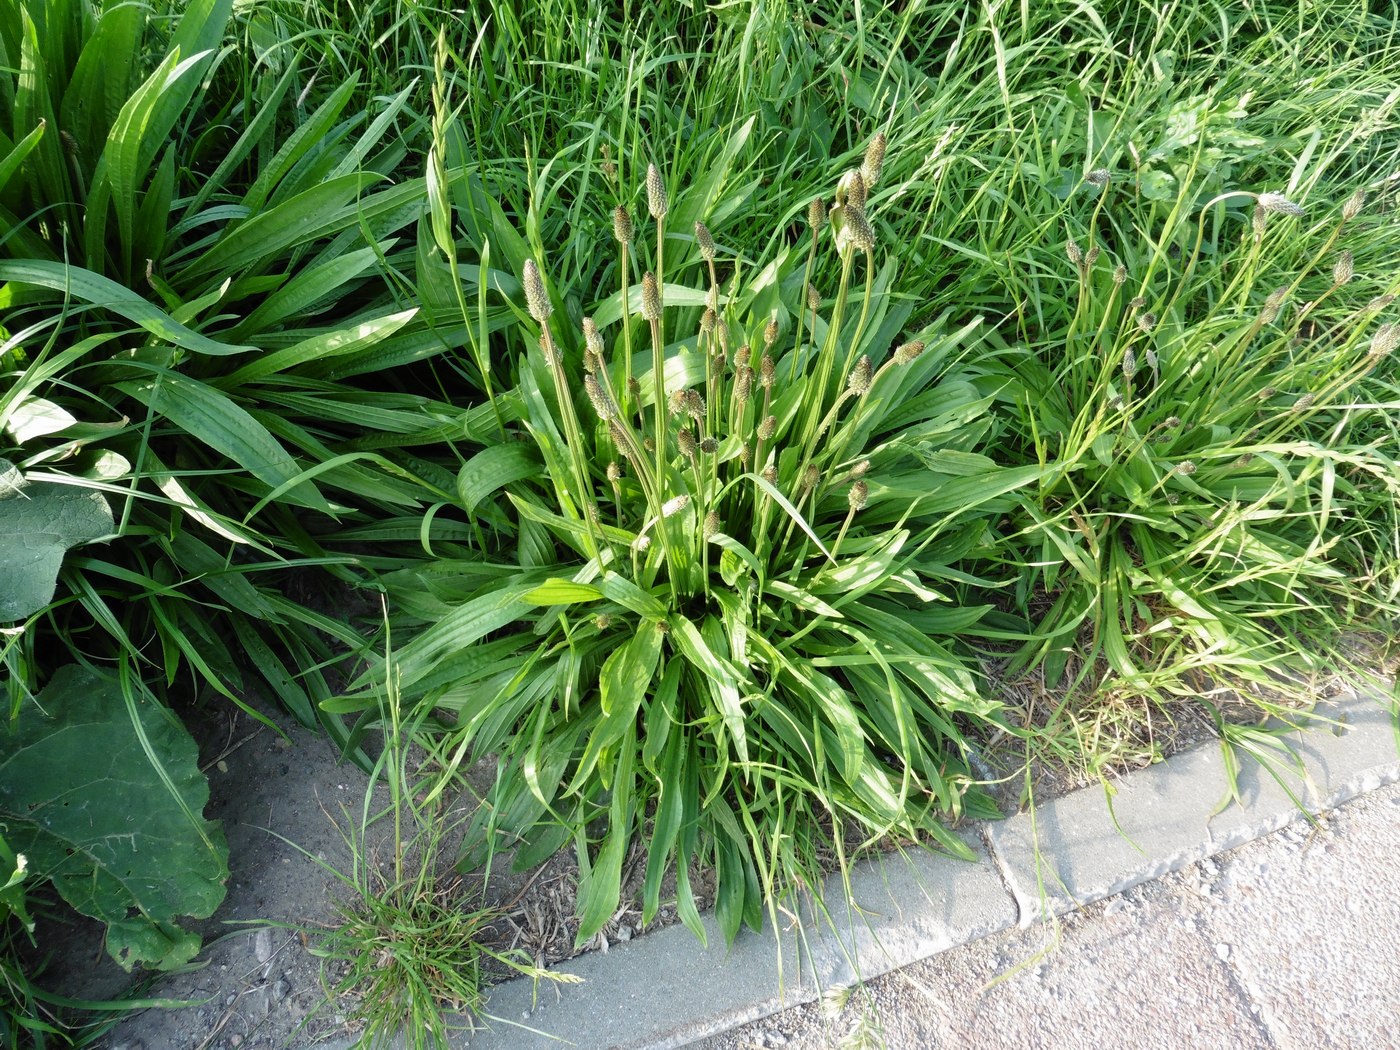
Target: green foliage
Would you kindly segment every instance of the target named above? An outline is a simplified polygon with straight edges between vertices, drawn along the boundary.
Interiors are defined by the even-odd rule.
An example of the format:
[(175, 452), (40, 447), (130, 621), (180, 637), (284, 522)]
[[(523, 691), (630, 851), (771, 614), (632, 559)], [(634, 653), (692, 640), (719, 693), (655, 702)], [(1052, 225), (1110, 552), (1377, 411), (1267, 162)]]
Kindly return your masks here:
[[(44, 607), (52, 598), (63, 555), (71, 546), (94, 541), (111, 532), (114, 523), (110, 508), (100, 493), (66, 488), (50, 483), (28, 483), (14, 466), (0, 458), (0, 578), (5, 579), (5, 589), (0, 595), (0, 621), (12, 621), (26, 617)], [(28, 415), (11, 415), (11, 430), (41, 426), (39, 414), (53, 416), (53, 406), (30, 403)]]
[[(1394, 294), (1395, 23), (1374, 5), (1058, 3), (842, 6), (826, 0), (721, 5), (471, 4), (462, 13), (402, 1), (36, 5), (0, 1), (0, 452), (31, 488), (114, 512), (103, 547), (45, 541), (48, 560), (63, 558), (51, 602), (24, 601), (1, 650), (12, 706), (23, 713), (68, 648), (159, 697), (192, 681), (256, 710), (250, 685), (332, 732), (347, 753), (386, 715), (376, 690), (400, 672), (415, 732), (452, 770), (474, 752), (502, 755), (497, 795), (473, 832), (478, 853), (513, 845), (525, 864), (571, 842), (581, 856), (581, 939), (610, 916), (635, 842), (649, 919), (674, 868), (681, 915), (694, 925), (691, 864), (712, 864), (727, 937), (793, 885), (809, 885), (845, 839), (925, 834), (956, 850), (941, 820), (985, 809), (964, 752), (992, 731), (1101, 770), (1128, 749), (1151, 757), (1161, 703), (1216, 689), (1222, 736), (1241, 746), (1229, 700), (1288, 715), (1338, 630), (1363, 623), (1389, 633), (1400, 593)], [(388, 591), (400, 650), (342, 691), (335, 664), (365, 645), (343, 613), (364, 585)], [(990, 701), (972, 656), (1054, 683), (1049, 704)], [(613, 240), (614, 210), (649, 212), (643, 177), (652, 164), (669, 195), (662, 220), (623, 247)], [(849, 171), (877, 128), (896, 143), (856, 222)], [(813, 199), (838, 203), (841, 249), (801, 225)], [(407, 882), (400, 911), (362, 927), (396, 929), (436, 889)], [(1371, 199), (1343, 223), (1342, 205), (1359, 186)]]
[[(522, 432), (477, 453), (462, 469), (459, 486), (475, 516), (491, 527), (500, 547), (482, 556), (425, 561), (383, 576), (394, 605), (425, 625), (400, 648), (392, 672), (410, 700), (459, 714), (445, 749), (457, 755), (501, 754), (499, 785), (469, 843), (504, 847), (524, 835), (523, 864), (573, 839), (580, 857), (579, 943), (589, 940), (617, 910), (624, 861), (634, 840), (646, 842), (644, 920), (656, 915), (664, 874), (677, 870), (680, 916), (700, 932), (687, 872), (699, 860), (716, 867), (718, 916), (728, 940), (791, 889), (819, 881), (818, 850), (841, 851), (848, 826), (865, 838), (926, 836), (959, 855), (967, 852), (942, 821), (989, 805), (971, 785), (965, 733), (1000, 721), (944, 638), (978, 619), (983, 609), (956, 607), (944, 591), (950, 563), (983, 538), (986, 518), (1009, 506), (1007, 494), (1036, 479), (1039, 469), (1005, 472), (977, 452), (989, 400), (958, 363), (976, 323), (952, 332), (935, 320), (926, 341), (893, 346), (912, 309), (895, 297), (895, 263), (879, 264), (859, 188), (848, 174), (837, 191), (831, 226), (841, 277), (826, 300), (809, 283), (826, 209), (805, 244), (753, 269), (715, 254), (704, 226), (693, 224), (698, 250), (662, 267), (669, 215), (697, 213), (689, 186), (669, 197), (653, 169), (648, 182), (658, 244), (640, 281), (627, 280), (576, 333), (555, 322), (554, 296), (530, 257), (522, 263), (529, 355), (514, 368)], [(622, 275), (648, 248), (620, 241)], [(382, 670), (376, 666), (358, 680), (370, 691)], [(866, 168), (872, 188), (880, 164), (873, 150)], [(365, 707), (352, 695), (335, 710)], [(778, 316), (796, 321), (784, 335)]]
[[(1394, 498), (1400, 491), (1394, 452), (1350, 438), (1352, 427), (1322, 422), (1356, 397), (1356, 386), (1379, 362), (1378, 302), (1354, 304), (1339, 321), (1320, 324), (1333, 296), (1348, 297), (1348, 266), (1334, 250), (1348, 223), (1339, 218), (1325, 243), (1307, 250), (1307, 270), (1288, 276), (1259, 263), (1269, 225), (1289, 222), (1260, 204), (1254, 232), (1237, 216), (1242, 231), (1232, 295), (1203, 303), (1190, 275), (1202, 260), (1200, 239), (1179, 266), (1136, 284), (1109, 259), (1090, 264), (1100, 235), (1092, 229), (1084, 246), (1071, 242), (1068, 254), (1077, 270), (1078, 306), (1065, 335), (1031, 355), (1005, 355), (1023, 383), (1016, 395), (1034, 461), (1048, 465), (1044, 479), (1013, 521), (1016, 541), (1039, 553), (1017, 584), (1018, 608), (1046, 595), (1050, 604), (1022, 652), (1021, 665), (1044, 660), (1053, 685), (1072, 657), (1078, 665), (1072, 688), (1101, 674), (1115, 689), (1190, 691), (1203, 685), (1195, 673), (1208, 664), (1217, 680), (1276, 682), (1290, 671), (1324, 670), (1334, 657), (1315, 648), (1314, 634), (1362, 600), (1336, 549), (1344, 543), (1335, 525), (1372, 485)], [(1111, 182), (1098, 195), (1094, 214), (1134, 208), (1131, 199), (1116, 207)], [(1210, 203), (1192, 224), (1203, 230), (1220, 200)], [(1305, 288), (1312, 297), (1296, 309), (1284, 309)], [(1158, 299), (1125, 296), (1155, 287)]]
[(208, 795), (192, 739), (168, 710), (131, 692), (129, 686), (72, 665), (58, 671), (33, 705), (27, 705), (4, 733), (4, 761), (0, 769), (0, 814), (10, 849), (27, 857), (32, 878), (51, 881), (72, 907), (107, 924), (107, 950), (126, 970), (137, 964), (167, 969), (190, 960), (198, 949), (199, 938), (177, 925), (182, 917), (206, 918), (224, 897), (228, 855), (221, 828), (200, 816)]
[[(487, 973), (520, 975), (563, 983), (580, 979), (538, 967), (524, 949), (496, 950), (491, 926), (503, 917), (496, 909), (472, 907), (465, 901), (462, 882), (443, 859), (443, 841), (458, 829), (442, 819), (441, 795), (455, 790), (451, 774), (423, 774), (410, 767), (409, 754), (426, 712), (405, 713), (393, 678), (377, 699), (384, 743), (357, 822), (346, 814), (350, 829), (345, 833), (356, 862), (349, 873), (328, 869), (350, 892), (338, 906), (341, 922), (331, 929), (316, 932), (312, 953), (334, 964), (336, 975), (330, 996), (351, 998), (362, 1030), (361, 1046), (407, 1045), (415, 1048), (446, 1047), (451, 1033), (474, 1030), (481, 1019), (500, 1020), (485, 1012)], [(392, 820), (392, 863), (379, 867), (365, 862), (370, 827), (380, 820)], [(382, 776), (389, 792), (388, 808), (371, 815), (376, 780)], [(459, 1022), (448, 1021), (448, 1011), (461, 1017)]]

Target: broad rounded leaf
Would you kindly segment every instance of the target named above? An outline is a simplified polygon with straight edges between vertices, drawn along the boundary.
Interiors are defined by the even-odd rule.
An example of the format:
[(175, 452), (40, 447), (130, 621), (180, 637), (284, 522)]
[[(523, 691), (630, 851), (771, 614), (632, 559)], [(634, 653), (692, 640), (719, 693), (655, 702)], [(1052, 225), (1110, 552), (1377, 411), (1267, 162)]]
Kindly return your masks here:
[(172, 712), (142, 699), (129, 706), (116, 681), (71, 664), (60, 669), (34, 703), (26, 704), (0, 734), (0, 815), (11, 850), (28, 856), (32, 877), (49, 880), (76, 910), (109, 924), (108, 952), (128, 971), (136, 963), (166, 969), (186, 962), (198, 948), (198, 938), (177, 927), (180, 917), (209, 917), (226, 894), (227, 848), (221, 826), (201, 816), (210, 792), (198, 768), (196, 744)]
[(52, 599), (61, 562), (67, 549), (111, 533), (114, 526), (112, 512), (101, 494), (92, 490), (46, 482), (29, 482), (9, 463), (0, 459), (0, 622), (19, 620), (43, 608)]

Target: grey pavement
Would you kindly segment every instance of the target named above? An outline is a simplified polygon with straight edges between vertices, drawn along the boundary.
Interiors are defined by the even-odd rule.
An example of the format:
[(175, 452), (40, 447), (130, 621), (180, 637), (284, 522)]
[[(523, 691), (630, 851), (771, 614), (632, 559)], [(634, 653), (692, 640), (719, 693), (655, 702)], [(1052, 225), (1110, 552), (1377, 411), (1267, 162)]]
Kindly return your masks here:
[(929, 855), (893, 856), (855, 871), (848, 901), (837, 883), (827, 889), (829, 920), (790, 917), (778, 935), (743, 935), (728, 952), (712, 926), (708, 949), (678, 926), (560, 965), (580, 983), (534, 989), (525, 981), (496, 987), (488, 1007), (501, 1021), (453, 1044), (475, 1050), (558, 1048), (649, 1050), (686, 1046), (709, 1050), (855, 1046), (863, 1032), (893, 1050), (929, 1047), (1147, 1047), (1400, 1048), (1400, 776), (1400, 752), (1388, 698), (1348, 695), (1319, 707), (1333, 723), (1289, 738), (1306, 765), (1305, 775), (1244, 762), (1238, 777), (1239, 803), (1228, 805), (1227, 765), (1215, 742), (1116, 781), (1111, 812), (1102, 788), (1084, 789), (968, 833), (980, 856), (974, 864)]

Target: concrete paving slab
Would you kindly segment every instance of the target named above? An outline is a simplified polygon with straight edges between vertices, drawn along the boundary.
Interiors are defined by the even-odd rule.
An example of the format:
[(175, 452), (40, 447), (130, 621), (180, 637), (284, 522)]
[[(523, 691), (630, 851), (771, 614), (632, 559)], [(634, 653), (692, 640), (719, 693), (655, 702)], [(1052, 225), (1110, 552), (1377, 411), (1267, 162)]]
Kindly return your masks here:
[[(453, 1044), (480, 1050), (580, 1047), (646, 1050), (701, 1044), (708, 1050), (827, 1047), (860, 1016), (877, 1017), (890, 1048), (983, 1046), (1302, 1047), (1386, 1045), (1400, 1018), (1400, 982), (1391, 963), (1359, 968), (1354, 960), (1396, 957), (1388, 943), (1400, 926), (1400, 788), (1385, 788), (1377, 799), (1390, 834), (1377, 834), (1360, 870), (1327, 877), (1290, 868), (1262, 890), (1243, 876), (1228, 882), (1241, 897), (1280, 902), (1275, 910), (1247, 903), (1241, 915), (1215, 910), (1214, 881), (1243, 862), (1202, 859), (1290, 824), (1276, 835), (1229, 856), (1284, 849), (1312, 834), (1295, 803), (1327, 807), (1400, 777), (1400, 762), (1388, 710), (1372, 697), (1345, 696), (1324, 709), (1338, 724), (1291, 737), (1310, 770), (1306, 781), (1284, 779), (1292, 794), (1251, 761), (1236, 774), (1242, 805), (1220, 809), (1228, 794), (1227, 766), (1216, 743), (1117, 781), (1111, 808), (1101, 789), (1086, 789), (982, 829), (993, 854), (972, 864), (926, 855), (862, 865), (852, 877), (854, 907), (831, 905), (846, 898), (838, 882), (826, 890), (838, 931), (807, 918), (805, 940), (791, 927), (775, 937), (744, 934), (729, 952), (711, 921), (708, 950), (677, 926), (560, 966), (585, 983), (541, 990), (537, 1002), (527, 981), (498, 986), (488, 1005), (495, 1015), (539, 1029), (538, 1034), (502, 1025)], [(787, 1010), (858, 978), (867, 984), (833, 1026), (814, 1009)], [(1045, 927), (1021, 930), (1046, 916), (1037, 887), (1037, 842), (1050, 911), (1078, 910), (1063, 920), (1064, 941), (1038, 960)], [(1308, 1013), (1321, 995), (1335, 1008), (1352, 994), (1375, 1021), (1342, 1028)], [(1388, 872), (1375, 900), (1358, 889), (1381, 867)], [(1289, 908), (1314, 915), (1304, 926), (1285, 922)], [(1126, 890), (1106, 905), (1082, 905)], [(1370, 843), (1371, 825), (1359, 826), (1358, 837)], [(1350, 988), (1361, 968), (1377, 971)], [(1326, 967), (1310, 969), (1306, 960), (1325, 957)], [(1319, 910), (1319, 893), (1336, 899)]]
[(612, 948), (606, 955), (586, 955), (558, 967), (584, 980), (579, 984), (541, 988), (536, 1003), (529, 982), (513, 981), (494, 989), (488, 1007), (494, 1015), (536, 1028), (539, 1034), (499, 1024), (460, 1043), (475, 1050), (559, 1050), (561, 1039), (583, 1046), (657, 1050), (688, 1045), (695, 1040), (816, 998), (824, 988), (866, 979), (1013, 925), (1017, 910), (991, 861), (983, 854), (973, 863), (923, 852), (862, 863), (852, 872), (850, 905), (838, 879), (826, 887), (830, 921), (807, 916), (804, 933), (787, 926), (779, 935), (743, 933), (728, 951), (715, 924), (707, 919), (708, 949), (682, 927), (667, 928)]
[(1388, 708), (1379, 694), (1350, 694), (1318, 704), (1318, 713), (1330, 721), (1282, 738), (1304, 762), (1305, 773), (1300, 777), (1281, 752), (1268, 769), (1237, 747), (1236, 803), (1231, 801), (1227, 762), (1219, 744), (1208, 744), (1114, 782), (1111, 801), (1101, 789), (1084, 789), (987, 827), (988, 838), (1019, 905), (1023, 924), (1034, 923), (1049, 909), (1056, 915), (1264, 835), (1304, 817), (1299, 804), (1310, 809), (1327, 808), (1400, 777), (1400, 758)]
[(1066, 917), (1054, 928), (1011, 929), (949, 951), (868, 983), (838, 1015), (807, 1006), (698, 1044), (692, 1050), (830, 1050), (863, 1021), (880, 1033), (887, 1050), (1001, 1050), (1008, 1047), (1065, 1050), (1129, 1047), (1139, 1050), (1261, 1050), (1271, 1046), (1267, 1033), (1202, 926), (1202, 913), (1211, 906), (1179, 876), (1144, 886)]
[(1309, 770), (1308, 803), (1313, 809), (1327, 809), (1363, 793), (1400, 780), (1400, 738), (1395, 727), (1396, 696), (1374, 691), (1351, 692), (1318, 704), (1316, 712), (1336, 724), (1298, 735), (1299, 752)]
[(1394, 1047), (1400, 1037), (1400, 955), (1394, 946), (1400, 927), (1400, 788), (1392, 785), (1350, 803), (1342, 811), (1324, 815), (1321, 829), (1298, 823), (1274, 837), (1274, 849), (1251, 844), (1234, 855), (1217, 886), (1219, 905), (1205, 912), (1204, 923), (1219, 954), (1226, 955), (1280, 1050), (1310, 1050)]
[(1111, 800), (1100, 787), (1084, 789), (987, 826), (988, 839), (1019, 906), (1022, 925), (1038, 922), (1049, 912), (1059, 914), (1194, 862), (1211, 850), (1206, 823), (1228, 793), (1228, 781), (1218, 745), (1207, 745), (1113, 782)]
[(1300, 822), (1237, 849), (1210, 858), (1063, 917), (1057, 942), (1049, 925), (1004, 931), (869, 982), (864, 994), (834, 1018), (809, 1005), (702, 1042), (692, 1050), (827, 1050), (864, 1017), (878, 1026), (888, 1050), (998, 1050), (1008, 1047), (1078, 1050), (1109, 1046), (1151, 1050), (1270, 1048), (1274, 1050), (1373, 1050), (1394, 1047), (1400, 1024), (1400, 958), (1393, 948), (1400, 920), (1400, 786), (1392, 784), (1324, 815), (1322, 831)]

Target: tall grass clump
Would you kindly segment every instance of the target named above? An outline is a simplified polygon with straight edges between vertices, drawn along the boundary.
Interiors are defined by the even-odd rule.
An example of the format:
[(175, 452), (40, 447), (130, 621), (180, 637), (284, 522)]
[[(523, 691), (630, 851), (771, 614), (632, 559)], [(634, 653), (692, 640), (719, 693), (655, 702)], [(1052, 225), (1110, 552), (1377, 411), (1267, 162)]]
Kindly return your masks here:
[[(976, 323), (955, 329), (936, 318), (911, 340), (902, 335), (913, 307), (896, 296), (897, 261), (880, 247), (867, 201), (882, 172), (883, 134), (825, 199), (810, 200), (801, 240), (759, 267), (716, 241), (684, 186), (670, 186), (652, 162), (639, 197), (619, 182), (612, 230), (619, 289), (569, 324), (568, 292), (551, 284), (547, 256), (523, 261), (516, 309), (526, 357), (515, 363), (520, 420), (505, 440), (478, 451), (462, 471), (473, 505), (519, 530), (497, 550), (405, 568), (384, 577), (392, 600), (419, 626), (397, 655), (404, 695), (456, 715), (442, 752), (454, 763), (497, 753), (499, 777), (477, 828), (495, 848), (519, 845), (518, 863), (531, 864), (572, 841), (580, 863), (578, 942), (589, 940), (616, 912), (633, 843), (646, 854), (641, 890), (644, 922), (657, 915), (665, 877), (674, 869), (678, 915), (701, 932), (690, 879), (694, 863), (714, 865), (717, 916), (727, 939), (796, 887), (813, 887), (851, 843), (900, 836), (968, 854), (945, 821), (990, 810), (967, 765), (968, 735), (1000, 719), (945, 640), (984, 611), (948, 602), (945, 566), (982, 537), (991, 508), (1039, 471), (1003, 472), (973, 448), (987, 401), (962, 373), (961, 359)], [(813, 275), (835, 274), (824, 291)]]
[[(1322, 675), (1350, 669), (1341, 632), (1385, 628), (1394, 615), (1395, 477), (1393, 362), (1387, 348), (1397, 242), (1385, 186), (1393, 168), (1396, 100), (1375, 67), (1395, 62), (1393, 28), (1347, 4), (1321, 19), (1270, 7), (1216, 19), (1194, 4), (1173, 4), (1154, 17), (1133, 6), (984, 13), (978, 21), (1004, 49), (953, 24), (926, 44), (934, 52), (953, 38), (960, 58), (938, 71), (943, 86), (964, 88), (923, 116), (950, 136), (948, 153), (910, 188), (930, 209), (915, 248), (956, 260), (958, 298), (1000, 318), (977, 365), (1010, 381), (998, 390), (1005, 425), (996, 454), (1007, 465), (1038, 463), (1046, 470), (1002, 528), (1003, 546), (978, 574), (1001, 582), (996, 613), (979, 624), (998, 642), (987, 653), (1043, 745), (1089, 765), (1160, 755), (1157, 729), (1199, 697), (1240, 717), (1299, 714)], [(1076, 82), (1055, 98), (1043, 90), (1073, 55)], [(979, 66), (1003, 105), (994, 117), (970, 76)], [(1335, 56), (1323, 69), (1309, 62), (1317, 52)]]

